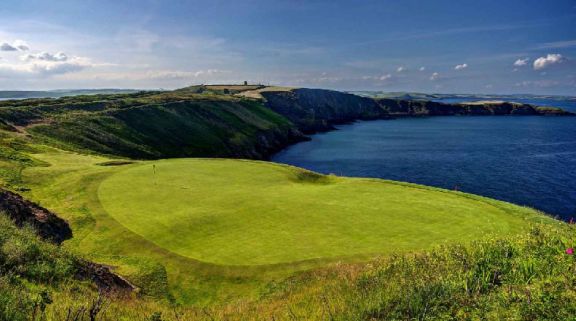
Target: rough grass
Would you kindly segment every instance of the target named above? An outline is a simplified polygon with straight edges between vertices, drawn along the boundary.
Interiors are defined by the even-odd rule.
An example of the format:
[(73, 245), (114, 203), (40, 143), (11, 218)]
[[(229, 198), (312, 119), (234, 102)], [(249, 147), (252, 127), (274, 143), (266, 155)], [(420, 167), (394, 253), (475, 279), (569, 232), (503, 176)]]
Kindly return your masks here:
[[(556, 225), (536, 225), (529, 232), (511, 237), (501, 237), (472, 242), (466, 245), (458, 244), (440, 246), (424, 252), (387, 257), (360, 264), (343, 264), (301, 274), (284, 281), (269, 283), (266, 293), (256, 300), (231, 303), (222, 302), (215, 306), (203, 308), (177, 306), (165, 301), (142, 298), (101, 297), (90, 287), (60, 278), (49, 284), (15, 281), (22, 277), (18, 272), (0, 276), (0, 319), (7, 320), (199, 320), (380, 320), (576, 320), (576, 258), (565, 251), (576, 245), (576, 231), (573, 226), (558, 222)], [(0, 222), (0, 231), (12, 231), (18, 240), (22, 238), (38, 242), (29, 232), (16, 232), (13, 226)], [(57, 257), (60, 250), (52, 248), (47, 252)], [(53, 270), (49, 270), (56, 275), (66, 275)], [(3, 249), (0, 253), (13, 253)]]
[(41, 241), (35, 234), (33, 230), (28, 228), (18, 229), (4, 213), (0, 213), (0, 320), (32, 320), (40, 319), (48, 304), (52, 302), (50, 292), (56, 290), (67, 281), (72, 279), (78, 269), (79, 263), (74, 256), (52, 244)]

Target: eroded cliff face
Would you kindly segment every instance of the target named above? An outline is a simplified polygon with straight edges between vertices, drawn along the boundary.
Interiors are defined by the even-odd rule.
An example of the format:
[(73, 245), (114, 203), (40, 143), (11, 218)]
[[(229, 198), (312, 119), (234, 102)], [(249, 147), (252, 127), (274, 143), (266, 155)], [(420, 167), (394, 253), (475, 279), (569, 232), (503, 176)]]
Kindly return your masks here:
[(213, 99), (170, 102), (80, 114), (31, 127), (27, 131), (49, 142), (57, 142), (59, 146), (64, 148), (94, 151), (98, 153), (138, 159), (150, 159), (184, 157), (213, 157), (266, 159), (270, 154), (296, 142), (306, 139), (290, 122), (263, 106), (261, 102), (249, 101), (230, 101)]
[(336, 91), (315, 89), (306, 89), (302, 88), (289, 91), (267, 92), (261, 92), (262, 96), (266, 99), (266, 106), (281, 115), (287, 118), (298, 127), (299, 130), (307, 134), (334, 129), (333, 125), (345, 123), (357, 120), (366, 120), (383, 119), (389, 117), (388, 112), (382, 108), (373, 99)]
[[(0, 211), (1, 215), (7, 215), (14, 223), (18, 227), (30, 226), (41, 239), (60, 245), (65, 240), (72, 238), (72, 231), (67, 222), (48, 210), (30, 201), (15, 193), (0, 188)], [(107, 293), (121, 294), (132, 291), (138, 288), (122, 277), (112, 272), (111, 267), (78, 258), (76, 260), (76, 278), (84, 280), (91, 280), (103, 291)]]
[(0, 211), (9, 216), (19, 228), (28, 225), (35, 229), (37, 233), (42, 239), (59, 244), (72, 237), (72, 231), (67, 222), (57, 216), (46, 209), (30, 201), (26, 200), (19, 195), (6, 190), (0, 189)]

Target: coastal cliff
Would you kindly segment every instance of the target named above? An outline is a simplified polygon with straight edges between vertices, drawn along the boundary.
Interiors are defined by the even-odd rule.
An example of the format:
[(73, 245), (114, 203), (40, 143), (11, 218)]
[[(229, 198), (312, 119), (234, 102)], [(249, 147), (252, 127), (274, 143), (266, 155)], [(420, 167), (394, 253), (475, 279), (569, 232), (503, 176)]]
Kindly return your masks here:
[(301, 131), (306, 134), (310, 134), (333, 129), (335, 125), (360, 120), (388, 119), (398, 117), (476, 115), (474, 116), (487, 115), (497, 116), (510, 115), (520, 116), (525, 115), (573, 115), (561, 109), (549, 107), (538, 107), (533, 105), (499, 101), (487, 101), (449, 104), (431, 101), (376, 98), (364, 97), (336, 91), (319, 89), (306, 89), (302, 88), (285, 91), (267, 91), (261, 93), (267, 107), (290, 120)]
[(571, 114), (558, 108), (553, 108), (539, 107), (527, 104), (499, 101), (487, 101), (456, 103), (451, 104), (431, 101), (409, 100), (385, 99), (375, 99), (376, 103), (389, 113), (392, 116), (442, 116), (465, 115), (473, 115), (477, 116), (484, 115), (500, 116), (505, 115), (566, 115)]
[(262, 96), (265, 98), (267, 107), (279, 114), (287, 118), (299, 128), (304, 134), (309, 134), (334, 129), (333, 125), (350, 122), (356, 120), (369, 120), (389, 118), (389, 113), (384, 109), (373, 99), (336, 91), (313, 89), (306, 89), (302, 88), (289, 91), (278, 91), (262, 92)]
[(502, 101), (485, 101), (454, 103), (446, 103), (423, 100), (414, 100), (364, 97), (336, 91), (320, 89), (308, 89), (302, 88), (285, 91), (269, 91), (260, 93), (266, 100), (267, 107), (288, 118), (304, 130), (311, 124), (320, 124), (328, 122), (344, 122), (349, 121), (353, 118), (359, 120), (391, 118), (395, 116), (418, 116), (422, 115), (437, 116), (464, 115), (568, 115), (572, 114), (559, 108), (534, 106), (534, 105)]
[(316, 89), (248, 86), (243, 93), (241, 86), (219, 86), (189, 87), (169, 92), (144, 92), (132, 94), (83, 96), (54, 99), (37, 99), (0, 102), (0, 129), (30, 136), (35, 141), (64, 149), (139, 159), (150, 159), (184, 157), (211, 157), (265, 159), (289, 145), (308, 139), (307, 135), (334, 129), (335, 125), (361, 120), (389, 119), (399, 117), (474, 115), (574, 115), (557, 108), (539, 107), (526, 104), (490, 101), (451, 104), (428, 101), (364, 97), (352, 94), (330, 90)]

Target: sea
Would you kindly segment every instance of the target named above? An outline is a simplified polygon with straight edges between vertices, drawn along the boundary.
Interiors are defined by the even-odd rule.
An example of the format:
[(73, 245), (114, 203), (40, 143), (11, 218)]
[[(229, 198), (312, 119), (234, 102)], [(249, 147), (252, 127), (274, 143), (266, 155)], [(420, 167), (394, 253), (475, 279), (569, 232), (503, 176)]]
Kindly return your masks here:
[[(322, 173), (348, 176), (381, 178), (434, 186), (481, 195), (537, 209), (557, 218), (576, 221), (576, 117), (534, 116), (444, 116), (440, 117), (406, 118), (387, 120), (361, 121), (346, 125), (338, 126), (337, 130), (313, 135), (311, 140), (293, 145), (273, 156), (272, 161), (294, 165)], [(576, 99), (563, 100), (540, 98), (514, 101), (544, 106), (553, 106), (576, 112)], [(474, 97), (462, 97), (457, 99), (441, 100), (447, 102), (472, 101)]]

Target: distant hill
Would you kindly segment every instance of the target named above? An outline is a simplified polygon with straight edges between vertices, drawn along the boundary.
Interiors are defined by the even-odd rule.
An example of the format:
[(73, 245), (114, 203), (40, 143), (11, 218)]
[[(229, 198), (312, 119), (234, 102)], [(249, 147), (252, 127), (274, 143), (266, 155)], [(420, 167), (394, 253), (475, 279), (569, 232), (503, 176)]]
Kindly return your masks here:
[(570, 96), (543, 95), (523, 94), (511, 94), (507, 95), (493, 94), (449, 94), (433, 93), (407, 92), (395, 92), (373, 91), (350, 91), (350, 93), (361, 96), (373, 98), (383, 98), (409, 100), (433, 100), (456, 99), (471, 99), (475, 100), (478, 99), (494, 101), (495, 100), (510, 101), (530, 99), (570, 100), (576, 100), (576, 97)]
[(86, 95), (105, 94), (112, 94), (133, 93), (138, 92), (141, 90), (131, 89), (74, 89), (72, 90), (62, 90), (40, 91), (0, 91), (0, 99), (4, 100), (11, 99), (41, 98), (56, 98), (68, 96)]

